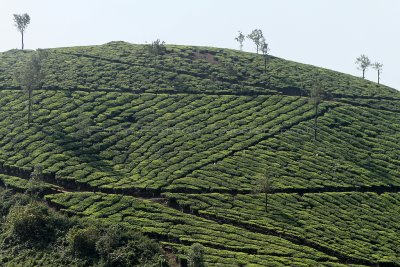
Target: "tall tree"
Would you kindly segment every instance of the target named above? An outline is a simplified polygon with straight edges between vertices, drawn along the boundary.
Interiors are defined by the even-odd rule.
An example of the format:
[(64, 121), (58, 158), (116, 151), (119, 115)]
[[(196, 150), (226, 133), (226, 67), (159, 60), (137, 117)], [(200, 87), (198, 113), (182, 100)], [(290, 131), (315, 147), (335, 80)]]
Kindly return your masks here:
[(267, 62), (269, 49), (268, 44), (267, 42), (266, 44), (266, 41), (264, 37), (263, 37), (261, 41), (260, 49), (263, 55), (264, 59), (264, 73), (266, 73)]
[(322, 99), (323, 89), (322, 85), (319, 82), (314, 84), (310, 91), (310, 99), (312, 103), (314, 106), (315, 113), (314, 114), (314, 140), (317, 140), (317, 127), (318, 109)]
[(356, 58), (355, 64), (358, 65), (358, 69), (361, 70), (362, 70), (363, 75), (363, 79), (365, 79), (365, 72), (370, 65), (371, 65), (371, 61), (370, 60), (366, 55), (363, 54)]
[(235, 39), (239, 44), (240, 50), (243, 50), (243, 43), (245, 39), (245, 35), (240, 31), (237, 32), (239, 33), (237, 37), (235, 37)]
[(27, 184), (26, 192), (28, 195), (37, 196), (43, 193), (45, 189), (45, 184), (43, 180), (44, 177), (43, 172), (43, 167), (40, 165), (35, 165), (33, 171)]
[(22, 14), (13, 14), (14, 18), (15, 25), (18, 30), (21, 34), (22, 38), (22, 50), (24, 50), (24, 33), (27, 27), (30, 22), (30, 16), (26, 13)]
[(273, 182), (269, 174), (265, 173), (264, 175), (257, 180), (257, 183), (255, 188), (255, 192), (259, 193), (263, 193), (265, 198), (265, 212), (268, 212), (268, 195), (273, 192)]
[(30, 178), (34, 180), (42, 180), (43, 178), (43, 167), (40, 165), (35, 165), (32, 174), (31, 172), (31, 176)]
[(201, 244), (197, 243), (195, 243), (191, 245), (191, 246), (187, 256), (188, 258), (188, 267), (204, 267), (204, 261), (203, 257), (204, 253), (204, 248)]
[(34, 90), (39, 89), (42, 87), (44, 80), (44, 73), (42, 69), (43, 60), (47, 57), (47, 52), (43, 50), (38, 50), (33, 53), (28, 61), (22, 68), (18, 69), (15, 73), (15, 79), (20, 86), (24, 91), (28, 93), (28, 126), (30, 126), (32, 119), (31, 120), (32, 115), (33, 95)]
[(256, 46), (256, 48), (257, 54), (258, 54), (260, 46), (261, 46), (263, 38), (264, 38), (262, 31), (259, 29), (254, 29), (247, 37), (253, 41)]
[(380, 84), (380, 76), (382, 72), (383, 64), (376, 62), (372, 64), (372, 67), (377, 71), (378, 77), (378, 84)]
[(81, 114), (78, 122), (75, 126), (75, 134), (76, 138), (80, 141), (80, 150), (81, 154), (83, 153), (85, 145), (85, 139), (89, 137), (90, 137), (90, 132), (91, 134), (90, 128), (93, 124), (93, 120), (90, 117), (90, 116), (83, 114)]

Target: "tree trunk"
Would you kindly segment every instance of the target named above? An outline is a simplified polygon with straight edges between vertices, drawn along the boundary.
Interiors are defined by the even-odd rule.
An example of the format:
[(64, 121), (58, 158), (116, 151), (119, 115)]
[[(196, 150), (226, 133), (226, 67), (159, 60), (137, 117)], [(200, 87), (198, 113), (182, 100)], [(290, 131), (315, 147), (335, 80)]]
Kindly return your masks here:
[(378, 69), (378, 84), (380, 84), (380, 71)]
[(22, 50), (24, 50), (24, 33), (25, 32), (21, 31), (22, 39)]
[(267, 57), (265, 54), (264, 59), (264, 73), (266, 73), (267, 61)]
[(363, 79), (365, 79), (365, 69), (363, 69)]
[(29, 97), (28, 102), (28, 127), (30, 126), (31, 122), (31, 118), (32, 102), (32, 90), (30, 87), (28, 90), (28, 99)]

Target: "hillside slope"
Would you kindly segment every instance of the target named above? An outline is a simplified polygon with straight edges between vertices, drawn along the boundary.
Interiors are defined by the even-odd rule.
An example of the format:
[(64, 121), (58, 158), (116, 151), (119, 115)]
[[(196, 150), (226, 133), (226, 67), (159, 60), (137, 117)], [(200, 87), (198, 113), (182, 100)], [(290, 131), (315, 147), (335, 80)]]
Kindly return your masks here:
[[(13, 80), (13, 72), (24, 64), (31, 52), (11, 51), (0, 53), (0, 166), (2, 184), (21, 189), (34, 166), (43, 166), (48, 187), (46, 198), (49, 204), (70, 213), (123, 224), (155, 238), (182, 258), (189, 245), (200, 242), (206, 248), (206, 266), (290, 266), (339, 266), (349, 264), (399, 266), (400, 229), (399, 216), (400, 192), (400, 92), (391, 88), (348, 75), (270, 56), (265, 73), (262, 56), (233, 50), (203, 47), (167, 46), (165, 54), (151, 55), (143, 46), (113, 42), (102, 46), (49, 49), (44, 68), (46, 76), (43, 88), (34, 92), (33, 124), (27, 127), (27, 96)], [(318, 110), (318, 139), (314, 140), (314, 106), (309, 100), (309, 91), (315, 83), (320, 83), (327, 95)], [(255, 193), (258, 179), (267, 176), (273, 181), (273, 189), (269, 198), (269, 210), (264, 212), (264, 195)]]

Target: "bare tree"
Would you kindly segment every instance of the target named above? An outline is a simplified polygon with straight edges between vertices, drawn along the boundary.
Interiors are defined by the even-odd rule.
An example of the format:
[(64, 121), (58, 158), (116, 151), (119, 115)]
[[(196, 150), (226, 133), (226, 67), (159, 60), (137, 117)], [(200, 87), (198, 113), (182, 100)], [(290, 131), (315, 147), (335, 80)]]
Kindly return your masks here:
[(245, 39), (245, 35), (240, 31), (238, 31), (239, 35), (236, 37), (235, 38), (236, 41), (239, 42), (239, 46), (241, 51), (243, 50), (243, 43)]
[(310, 101), (313, 103), (315, 111), (314, 116), (314, 140), (317, 140), (317, 124), (318, 112), (319, 104), (321, 103), (323, 91), (323, 88), (320, 82), (314, 84), (310, 91)]
[(372, 67), (377, 71), (378, 77), (378, 84), (380, 84), (380, 76), (382, 72), (383, 64), (376, 62), (372, 64)]
[(363, 75), (363, 79), (365, 79), (365, 72), (370, 65), (371, 65), (371, 61), (370, 60), (366, 55), (363, 54), (356, 58), (355, 64), (357, 64), (359, 70), (362, 70)]
[(257, 180), (257, 183), (255, 188), (254, 189), (255, 192), (258, 193), (264, 193), (265, 195), (265, 212), (268, 212), (268, 195), (273, 192), (273, 182), (270, 176), (271, 175), (265, 174)]
[(22, 38), (22, 50), (24, 50), (24, 33), (27, 27), (30, 22), (30, 16), (26, 13), (22, 14), (13, 14), (14, 18), (15, 25), (18, 30), (21, 34)]
[(15, 73), (15, 79), (20, 86), (24, 91), (28, 93), (28, 126), (30, 126), (32, 119), (31, 120), (32, 115), (33, 91), (42, 87), (44, 80), (45, 75), (42, 69), (43, 61), (47, 56), (47, 52), (43, 50), (36, 50), (31, 56), (29, 60), (22, 68), (18, 69)]
[(267, 42), (266, 44), (266, 41), (264, 37), (263, 37), (261, 42), (260, 49), (263, 55), (264, 59), (264, 73), (266, 73), (267, 62), (269, 49), (268, 44)]
[(256, 46), (256, 49), (258, 55), (259, 49), (262, 43), (262, 39), (264, 38), (262, 31), (260, 29), (256, 29), (252, 31), (247, 37), (253, 41)]

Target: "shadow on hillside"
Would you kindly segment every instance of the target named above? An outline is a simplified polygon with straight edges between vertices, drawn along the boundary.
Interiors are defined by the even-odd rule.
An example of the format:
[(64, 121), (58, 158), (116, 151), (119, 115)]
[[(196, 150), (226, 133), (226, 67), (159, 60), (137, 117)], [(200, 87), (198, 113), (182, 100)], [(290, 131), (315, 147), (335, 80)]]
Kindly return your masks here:
[(303, 225), (302, 223), (298, 221), (298, 219), (294, 217), (279, 210), (274, 210), (268, 217), (274, 220), (275, 221), (290, 225), (296, 227), (302, 227)]

